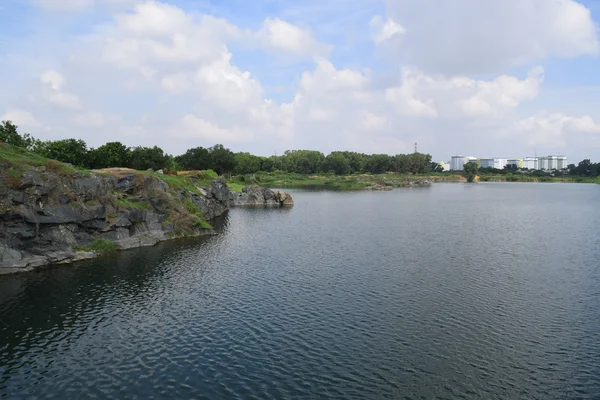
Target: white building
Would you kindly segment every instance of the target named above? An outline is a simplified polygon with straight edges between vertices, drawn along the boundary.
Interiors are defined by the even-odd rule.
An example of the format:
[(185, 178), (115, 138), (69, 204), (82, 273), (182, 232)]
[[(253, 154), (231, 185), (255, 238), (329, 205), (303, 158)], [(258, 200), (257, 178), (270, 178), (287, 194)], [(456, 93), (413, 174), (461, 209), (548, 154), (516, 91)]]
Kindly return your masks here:
[(546, 170), (561, 170), (567, 168), (568, 164), (567, 157), (563, 156), (555, 155), (550, 155), (546, 157), (539, 157), (539, 169)]
[(539, 159), (536, 157), (526, 157), (523, 161), (523, 168), (526, 168), (530, 170), (538, 170), (539, 168)]
[(451, 157), (450, 166), (450, 170), (455, 171), (463, 170), (464, 169), (465, 157), (461, 155), (457, 156), (453, 156)]
[(566, 169), (568, 166), (568, 161), (566, 156), (558, 156), (558, 168), (559, 170)]
[(503, 168), (507, 165), (507, 161), (509, 161), (505, 158), (494, 158), (494, 168), (499, 169), (505, 169)]

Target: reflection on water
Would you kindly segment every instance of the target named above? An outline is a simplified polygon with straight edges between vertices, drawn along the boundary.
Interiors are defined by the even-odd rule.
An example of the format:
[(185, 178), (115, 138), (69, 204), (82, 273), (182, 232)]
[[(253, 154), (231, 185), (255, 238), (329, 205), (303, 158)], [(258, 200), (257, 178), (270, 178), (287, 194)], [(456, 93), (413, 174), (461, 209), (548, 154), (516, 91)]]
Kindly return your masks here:
[(70, 266), (60, 266), (28, 274), (0, 277), (0, 396), (11, 398), (279, 398), (302, 397), (337, 398), (595, 398), (600, 391), (600, 235), (599, 186), (586, 185), (482, 184), (440, 184), (428, 188), (369, 193), (294, 192), (294, 209), (235, 209), (215, 223), (221, 235), (163, 243), (155, 247), (133, 250)]

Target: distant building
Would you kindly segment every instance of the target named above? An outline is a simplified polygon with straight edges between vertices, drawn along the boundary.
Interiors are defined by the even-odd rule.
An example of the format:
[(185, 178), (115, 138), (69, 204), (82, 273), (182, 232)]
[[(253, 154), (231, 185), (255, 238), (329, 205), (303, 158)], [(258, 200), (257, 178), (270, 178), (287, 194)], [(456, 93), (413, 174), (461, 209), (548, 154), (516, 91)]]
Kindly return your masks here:
[(568, 161), (566, 156), (558, 156), (558, 168), (556, 168), (560, 170), (565, 169), (568, 167)]
[(567, 168), (568, 162), (567, 157), (563, 156), (552, 155), (545, 157), (539, 157), (539, 164), (538, 169), (543, 170), (561, 170)]
[(523, 168), (526, 168), (530, 170), (538, 170), (539, 168), (539, 159), (536, 157), (526, 157), (523, 161)]
[(523, 160), (521, 159), (508, 159), (507, 161), (507, 165), (515, 166), (518, 168), (523, 168)]
[(494, 168), (494, 159), (479, 159), (479, 167), (482, 168)]
[(503, 168), (507, 165), (507, 161), (509, 161), (505, 158), (494, 158), (494, 168), (499, 169), (505, 169)]
[(459, 156), (453, 156), (451, 157), (450, 166), (450, 170), (455, 171), (463, 170), (464, 169), (465, 157), (461, 155), (457, 155)]

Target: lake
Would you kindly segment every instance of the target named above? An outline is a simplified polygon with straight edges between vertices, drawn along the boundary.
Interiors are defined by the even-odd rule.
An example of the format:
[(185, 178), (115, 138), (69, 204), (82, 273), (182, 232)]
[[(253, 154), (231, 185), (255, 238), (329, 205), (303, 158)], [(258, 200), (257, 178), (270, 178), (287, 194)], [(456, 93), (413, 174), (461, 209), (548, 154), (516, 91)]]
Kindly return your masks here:
[(598, 399), (600, 394), (600, 185), (481, 183), (477, 184), (440, 184), (418, 189), (399, 189), (389, 192), (327, 192), (293, 191), (294, 209), (235, 209), (215, 223), (220, 236), (169, 242), (153, 247), (117, 253), (100, 259), (18, 275), (0, 277), (0, 398), (106, 399), (272, 399), (295, 398), (352, 399)]

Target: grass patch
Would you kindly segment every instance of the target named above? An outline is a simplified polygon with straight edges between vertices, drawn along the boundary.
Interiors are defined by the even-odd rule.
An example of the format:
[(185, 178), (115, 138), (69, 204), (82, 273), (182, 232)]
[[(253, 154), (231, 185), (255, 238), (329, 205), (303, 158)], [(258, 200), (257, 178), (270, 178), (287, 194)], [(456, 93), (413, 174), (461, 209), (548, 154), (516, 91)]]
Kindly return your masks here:
[(227, 185), (230, 190), (241, 194), (242, 190), (246, 185), (243, 184), (238, 182), (227, 182)]
[(93, 252), (97, 254), (103, 254), (111, 252), (116, 249), (116, 243), (110, 240), (101, 238), (96, 238), (88, 245), (75, 245), (72, 247), (76, 250), (80, 251)]
[(172, 188), (178, 190), (185, 190), (192, 193), (200, 195), (201, 193), (198, 186), (203, 187), (210, 187), (212, 183), (208, 180), (204, 179), (197, 179), (192, 176), (181, 176), (167, 175), (155, 173), (150, 173), (155, 177), (163, 181), (168, 184)]

